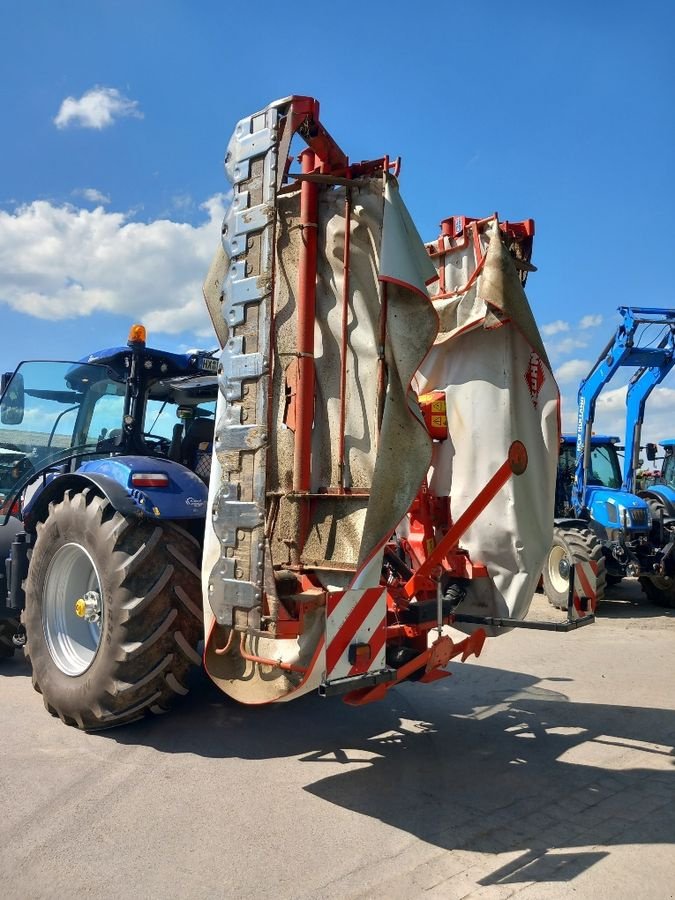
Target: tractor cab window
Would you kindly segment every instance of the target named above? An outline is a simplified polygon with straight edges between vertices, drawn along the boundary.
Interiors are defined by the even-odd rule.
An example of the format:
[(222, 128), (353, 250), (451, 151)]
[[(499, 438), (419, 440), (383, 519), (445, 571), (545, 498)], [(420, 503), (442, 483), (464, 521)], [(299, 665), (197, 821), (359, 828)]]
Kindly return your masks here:
[[(620, 488), (622, 481), (621, 470), (615, 445), (611, 443), (605, 444), (593, 444), (591, 450), (591, 464), (588, 479), (588, 486), (602, 486), (610, 488)], [(558, 475), (556, 487), (556, 515), (567, 514), (567, 506), (571, 501), (571, 495), (576, 469), (576, 445), (569, 443), (561, 444), (558, 466)], [(672, 474), (675, 478), (675, 466)]]
[(91, 433), (89, 425), (96, 400), (106, 395), (108, 385), (113, 384), (105, 367), (70, 362), (32, 361), (21, 364), (6, 387), (0, 402), (0, 490), (4, 500), (17, 495), (37, 471), (62, 463), (76, 455), (95, 452), (97, 435)]
[(168, 456), (196, 471), (198, 467), (206, 471), (197, 473), (203, 476), (210, 468), (211, 451), (215, 418), (215, 400), (186, 405), (169, 400), (161, 401), (148, 399), (146, 404), (143, 439), (146, 445), (153, 454)]
[(158, 440), (162, 442), (170, 442), (172, 438), (174, 427), (178, 421), (176, 404), (166, 401), (161, 401), (149, 398), (146, 403), (144, 426), (144, 440), (149, 441)]
[(564, 443), (561, 445), (558, 466), (558, 473), (556, 481), (556, 486), (555, 507), (556, 515), (560, 516), (568, 514), (571, 501), (572, 487), (574, 479), (576, 466), (576, 449), (574, 445)]
[(121, 430), (124, 408), (125, 385), (120, 382), (111, 382), (106, 380), (92, 386), (88, 400), (89, 410), (86, 443), (95, 445), (104, 444), (108, 447), (113, 447), (117, 438), (121, 438)]
[(671, 487), (675, 487), (675, 453), (667, 451), (663, 464), (662, 471), (662, 481)]
[(603, 486), (609, 488), (620, 488), (622, 481), (621, 472), (617, 452), (614, 444), (601, 444), (592, 446), (591, 451), (591, 465), (588, 480), (588, 485)]
[(166, 456), (189, 467), (194, 471), (201, 467), (210, 468), (211, 449), (213, 440), (216, 401), (218, 389), (216, 377), (201, 376), (180, 376), (156, 382), (151, 386), (146, 398), (142, 438), (150, 454)]

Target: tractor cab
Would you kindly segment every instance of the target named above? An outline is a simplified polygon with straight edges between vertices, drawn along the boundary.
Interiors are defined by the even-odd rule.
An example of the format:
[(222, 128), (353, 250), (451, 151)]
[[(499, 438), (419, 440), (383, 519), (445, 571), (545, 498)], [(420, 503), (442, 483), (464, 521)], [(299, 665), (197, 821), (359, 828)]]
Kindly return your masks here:
[[(670, 533), (675, 526), (675, 438), (661, 440), (660, 444), (664, 451), (660, 468), (655, 468), (647, 472), (643, 472), (640, 482), (640, 495), (648, 502), (654, 522), (654, 531), (665, 530), (662, 541), (663, 544), (670, 540)], [(647, 443), (646, 448), (646, 457), (653, 465), (656, 461), (658, 449), (656, 444)]]
[[(591, 443), (591, 455), (590, 476), (587, 480), (587, 488), (602, 487), (609, 489), (618, 489), (621, 485), (621, 467), (617, 450), (618, 438), (604, 435), (593, 435)], [(558, 480), (560, 484), (560, 508), (556, 510), (556, 515), (570, 514), (572, 510), (572, 492), (576, 471), (576, 436), (564, 433), (561, 437), (561, 442), (558, 469)]]
[(621, 465), (618, 449), (619, 437), (604, 435), (593, 435), (591, 439), (590, 464), (587, 468), (587, 477), (581, 493), (582, 503), (577, 507), (574, 502), (579, 493), (575, 484), (580, 475), (577, 469), (576, 436), (567, 434), (562, 436), (557, 479), (556, 516), (560, 517), (577, 515), (581, 518), (586, 518), (598, 537), (604, 540), (637, 539), (647, 534), (651, 525), (648, 505), (643, 499), (622, 490), (622, 478)]
[[(651, 571), (660, 561), (657, 553), (650, 541), (652, 515), (647, 501), (623, 489), (618, 437), (606, 435), (591, 435), (588, 463), (579, 462), (576, 435), (563, 434), (561, 440), (556, 486), (556, 501), (555, 505), (556, 527), (577, 529), (582, 525), (602, 547), (604, 560), (602, 567), (614, 582), (627, 574), (638, 575), (645, 571)], [(547, 591), (550, 599), (555, 592), (552, 587)], [(565, 594), (561, 584), (558, 594)], [(554, 546), (553, 551), (560, 551), (559, 547)]]
[(675, 439), (671, 438), (660, 442), (665, 452), (661, 473), (661, 481), (669, 487), (675, 490)]
[[(33, 495), (57, 476), (77, 472), (102, 474), (119, 482), (129, 494), (137, 487), (152, 487), (145, 476), (155, 474), (157, 483), (172, 479), (167, 464), (177, 464), (195, 474), (204, 482), (208, 482), (217, 392), (216, 360), (207, 352), (176, 354), (146, 347), (144, 329), (134, 325), (127, 345), (106, 349), (78, 361), (23, 361), (13, 374), (4, 377), (5, 388), (0, 403), (0, 495), (4, 514), (16, 508), (17, 498), (24, 493), (28, 506)], [(111, 465), (109, 457), (124, 457), (129, 462)], [(152, 472), (148, 473), (148, 460), (166, 461), (166, 465), (151, 464)]]

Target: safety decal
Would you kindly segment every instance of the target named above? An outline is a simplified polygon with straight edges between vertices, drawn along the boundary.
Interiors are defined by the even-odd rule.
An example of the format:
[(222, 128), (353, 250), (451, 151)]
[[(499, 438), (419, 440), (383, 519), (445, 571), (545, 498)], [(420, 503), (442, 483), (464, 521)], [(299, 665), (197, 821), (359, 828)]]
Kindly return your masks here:
[(537, 353), (533, 351), (530, 355), (528, 367), (524, 376), (535, 409), (537, 409), (539, 395), (546, 378), (545, 370), (541, 359)]
[(598, 563), (594, 561), (584, 561), (574, 560), (575, 579), (573, 601), (576, 611), (581, 615), (595, 611), (597, 600), (597, 579)]
[(380, 586), (374, 588), (350, 590), (328, 594), (326, 610), (326, 681), (383, 669), (385, 663), (386, 617), (386, 589)]

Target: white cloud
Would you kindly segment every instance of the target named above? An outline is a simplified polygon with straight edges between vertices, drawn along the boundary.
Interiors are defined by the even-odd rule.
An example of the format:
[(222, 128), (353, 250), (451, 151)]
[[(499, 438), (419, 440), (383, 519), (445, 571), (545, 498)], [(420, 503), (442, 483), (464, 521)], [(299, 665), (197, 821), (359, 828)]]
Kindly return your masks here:
[[(597, 434), (606, 434), (618, 436), (623, 443), (624, 439), (626, 422), (626, 408), (625, 401), (627, 388), (624, 386), (602, 392), (597, 399), (593, 430)], [(577, 395), (576, 390), (570, 390), (562, 395), (561, 401), (562, 417), (562, 431), (566, 433), (576, 433), (577, 423)]]
[(589, 360), (581, 359), (574, 359), (567, 361), (558, 367), (555, 372), (555, 376), (558, 383), (561, 384), (572, 382), (578, 382), (588, 374), (591, 368), (592, 364)]
[(570, 327), (568, 322), (561, 320), (556, 320), (554, 322), (542, 325), (540, 329), (541, 333), (545, 336), (552, 336), (558, 333), (569, 331)]
[(587, 329), (596, 327), (603, 323), (603, 316), (600, 314), (589, 314), (582, 317), (579, 323), (579, 328), (583, 329)]
[[(675, 389), (666, 387), (656, 387), (647, 401), (647, 408), (648, 412), (652, 410), (665, 410), (671, 413), (672, 418), (672, 411), (675, 407)], [(675, 423), (672, 423), (671, 428), (675, 438)]]
[(587, 337), (578, 335), (575, 337), (569, 337), (556, 341), (545, 341), (547, 353), (551, 359), (556, 359), (581, 348), (585, 348), (589, 342)]
[(143, 114), (139, 108), (138, 101), (132, 100), (126, 97), (116, 88), (96, 86), (82, 95), (79, 99), (69, 96), (62, 101), (59, 111), (53, 121), (59, 130), (71, 126), (76, 126), (100, 130), (113, 124), (116, 119), (126, 117), (143, 118)]
[(673, 408), (675, 408), (675, 389), (667, 387), (657, 387), (647, 401), (644, 425), (642, 433), (642, 444), (648, 441), (657, 442), (667, 438), (675, 438), (675, 423), (673, 419)]
[[(644, 422), (641, 437), (642, 447), (647, 442), (657, 443), (666, 438), (675, 438), (675, 427), (672, 411), (675, 406), (675, 388), (662, 386), (656, 388), (647, 401)], [(626, 418), (626, 399), (627, 385), (603, 391), (597, 401), (593, 429), (596, 434), (606, 434), (618, 436), (622, 445), (625, 440)], [(568, 433), (576, 433), (577, 403), (576, 391), (569, 391), (562, 395), (562, 431)]]
[(177, 211), (186, 212), (192, 210), (195, 206), (195, 201), (189, 193), (181, 193), (173, 196), (171, 201), (173, 208)]
[(577, 411), (577, 401), (576, 394), (570, 393), (561, 393), (561, 433), (573, 433), (576, 431)]
[(85, 188), (83, 189), (77, 189), (72, 192), (74, 196), (80, 196), (92, 203), (103, 205), (108, 205), (111, 201), (111, 197), (94, 188)]
[(207, 220), (198, 226), (162, 219), (146, 223), (132, 222), (124, 213), (108, 212), (100, 206), (93, 210), (78, 208), (72, 205), (56, 206), (46, 201), (37, 201), (10, 212), (0, 211), (0, 303), (37, 318), (55, 321), (92, 315), (98, 312), (117, 313), (142, 321), (150, 331), (174, 334), (190, 332), (213, 339), (213, 333), (202, 296), (201, 288), (219, 238), (224, 209), (224, 195), (216, 195), (203, 204)]
[(598, 398), (596, 405), (596, 413), (599, 414), (605, 412), (613, 413), (619, 411), (625, 416), (625, 410), (627, 385), (603, 391)]

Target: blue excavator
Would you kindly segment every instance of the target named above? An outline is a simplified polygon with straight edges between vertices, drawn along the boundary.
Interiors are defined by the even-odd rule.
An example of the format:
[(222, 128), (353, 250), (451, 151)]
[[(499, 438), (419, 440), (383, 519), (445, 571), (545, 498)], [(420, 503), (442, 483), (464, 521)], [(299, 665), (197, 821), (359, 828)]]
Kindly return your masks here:
[[(670, 605), (675, 594), (675, 546), (671, 538), (671, 521), (658, 506), (659, 501), (648, 492), (636, 492), (636, 473), (640, 464), (640, 438), (646, 400), (653, 389), (662, 382), (675, 363), (675, 310), (637, 307), (619, 307), (622, 322), (578, 390), (577, 435), (562, 435), (558, 470), (555, 525), (553, 543), (543, 571), (544, 590), (553, 606), (566, 609), (571, 565), (576, 564), (580, 602), (594, 607), (603, 598), (606, 583), (617, 583), (625, 576), (638, 577), (644, 592), (652, 602)], [(593, 428), (597, 398), (620, 368), (635, 368), (627, 393), (626, 443), (622, 467), (619, 455), (619, 437), (594, 435)]]

